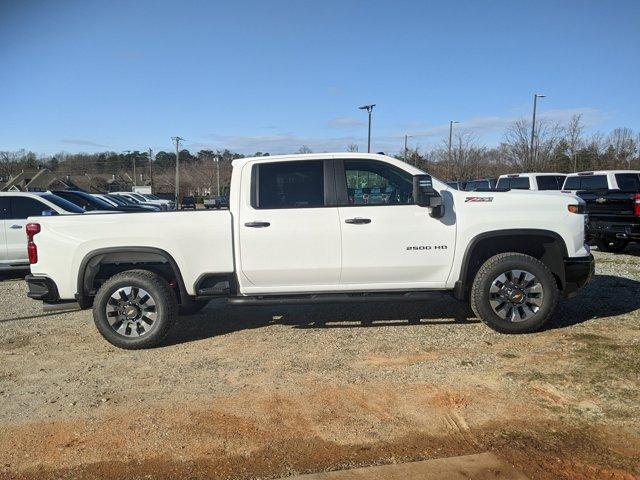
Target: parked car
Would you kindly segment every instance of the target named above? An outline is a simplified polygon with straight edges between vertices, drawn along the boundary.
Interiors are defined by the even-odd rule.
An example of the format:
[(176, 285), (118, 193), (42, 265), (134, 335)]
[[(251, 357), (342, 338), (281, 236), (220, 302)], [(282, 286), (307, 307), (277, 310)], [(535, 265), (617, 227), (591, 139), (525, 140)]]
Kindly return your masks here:
[(497, 184), (497, 179), (493, 178), (491, 179), (486, 179), (472, 180), (467, 182), (465, 190), (468, 191), (486, 191), (491, 190), (496, 188)]
[[(121, 216), (117, 222), (118, 235), (113, 235), (114, 221), (101, 215), (64, 219), (45, 217), (31, 219), (29, 243), (38, 256), (27, 279), (30, 297), (50, 303), (76, 301), (81, 308), (92, 306), (97, 330), (112, 344), (128, 349), (151, 347), (161, 341), (175, 321), (178, 309), (197, 310), (213, 298), (224, 298), (232, 305), (279, 305), (284, 304), (426, 300), (447, 291), (460, 300), (468, 300), (477, 316), (496, 331), (507, 333), (533, 332), (550, 319), (560, 294), (569, 298), (593, 276), (594, 260), (584, 240), (584, 202), (575, 196), (544, 192), (534, 195), (523, 192), (458, 192), (409, 164), (380, 154), (344, 153), (243, 158), (234, 161), (231, 184), (231, 210), (211, 213), (205, 220), (200, 212), (169, 212), (163, 215)], [(349, 192), (353, 188), (393, 190), (380, 204), (357, 204)]]
[(83, 191), (65, 190), (61, 190), (51, 192), (60, 197), (82, 208), (85, 212), (90, 211), (106, 211), (117, 212), (121, 210), (105, 201), (96, 197), (93, 195)]
[(640, 171), (628, 170), (602, 170), (598, 171), (585, 171), (576, 173), (568, 174), (563, 184), (562, 191), (570, 193), (574, 193), (580, 190), (614, 190), (618, 189), (625, 190), (630, 188), (633, 189), (635, 184), (635, 180)]
[(135, 204), (142, 205), (149, 205), (159, 207), (159, 210), (167, 210), (167, 206), (163, 204), (156, 203), (148, 200), (140, 194), (131, 192), (112, 192), (112, 194), (118, 196), (131, 202)]
[(25, 229), (28, 217), (36, 218), (37, 217), (64, 214), (83, 214), (83, 209), (67, 201), (48, 192), (41, 193), (21, 192), (0, 192), (0, 270), (28, 268), (29, 262), (27, 247), (27, 234)]
[(131, 202), (128, 201), (123, 198), (116, 195), (106, 194), (91, 194), (95, 197), (103, 200), (111, 205), (121, 211), (128, 212), (148, 212), (159, 211), (157, 206), (153, 205), (144, 205)]
[(174, 210), (175, 208), (175, 202), (170, 200), (163, 199), (155, 195), (151, 194), (140, 193), (141, 197), (142, 196), (149, 201), (162, 205), (166, 205), (168, 211), (169, 210)]
[(209, 197), (204, 199), (204, 207), (207, 209), (216, 208), (214, 209), (229, 208), (229, 198), (225, 196), (215, 196)]
[(111, 196), (120, 198), (128, 204), (146, 206), (151, 207), (154, 211), (158, 211), (167, 210), (164, 208), (160, 205), (156, 204), (150, 202), (142, 201), (129, 193), (125, 192), (123, 193), (119, 193), (113, 192), (115, 193), (110, 193)]
[(191, 196), (184, 196), (181, 201), (181, 202), (180, 206), (182, 210), (191, 209), (196, 210), (196, 206), (195, 197)]
[(549, 190), (561, 190), (566, 174), (558, 173), (517, 173), (513, 174), (501, 175), (498, 179), (496, 189), (501, 190), (517, 190), (515, 189), (524, 190), (542, 191)]
[[(640, 242), (640, 172), (632, 171), (615, 171), (613, 172), (603, 172), (592, 175), (577, 175), (567, 179), (570, 188), (586, 186), (594, 186), (598, 188), (590, 190), (581, 190), (576, 193), (586, 202), (586, 209), (589, 219), (586, 232), (590, 241), (597, 244), (599, 249), (610, 252), (622, 252), (630, 242)], [(606, 180), (606, 186), (614, 188), (600, 188)]]

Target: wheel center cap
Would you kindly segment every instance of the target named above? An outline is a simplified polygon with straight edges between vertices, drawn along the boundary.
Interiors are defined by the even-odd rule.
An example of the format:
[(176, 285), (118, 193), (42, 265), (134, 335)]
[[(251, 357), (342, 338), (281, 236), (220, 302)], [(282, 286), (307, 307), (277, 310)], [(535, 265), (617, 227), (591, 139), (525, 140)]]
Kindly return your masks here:
[(138, 316), (139, 311), (137, 307), (132, 305), (130, 305), (126, 307), (125, 308), (124, 312), (127, 319), (132, 319)]
[(509, 299), (512, 303), (520, 303), (522, 302), (524, 298), (524, 294), (522, 291), (518, 290), (512, 290), (514, 291), (510, 292)]

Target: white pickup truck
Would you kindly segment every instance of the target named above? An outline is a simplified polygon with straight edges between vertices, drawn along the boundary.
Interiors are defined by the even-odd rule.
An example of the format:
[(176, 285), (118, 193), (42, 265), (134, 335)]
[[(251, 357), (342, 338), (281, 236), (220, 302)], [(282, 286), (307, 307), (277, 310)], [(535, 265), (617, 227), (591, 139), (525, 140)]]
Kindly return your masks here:
[(49, 303), (76, 301), (82, 309), (93, 305), (94, 320), (100, 333), (115, 346), (132, 349), (152, 346), (161, 341), (181, 311), (195, 311), (212, 298), (225, 297), (230, 304), (249, 305), (368, 301), (427, 301), (435, 292), (449, 291), (458, 299), (469, 301), (476, 315), (497, 332), (522, 333), (537, 330), (550, 318), (560, 294), (569, 298), (589, 280), (594, 270), (594, 259), (584, 241), (584, 202), (575, 196), (553, 192), (467, 192), (454, 190), (407, 163), (382, 155), (349, 153), (247, 158), (233, 161), (230, 210), (31, 218), (27, 232), (32, 261), (28, 296)]

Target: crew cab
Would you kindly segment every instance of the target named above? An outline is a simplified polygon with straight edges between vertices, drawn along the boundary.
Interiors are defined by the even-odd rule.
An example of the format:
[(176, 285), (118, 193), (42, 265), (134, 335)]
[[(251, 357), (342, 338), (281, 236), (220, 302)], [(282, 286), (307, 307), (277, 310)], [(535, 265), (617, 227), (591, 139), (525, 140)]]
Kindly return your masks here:
[(397, 301), (427, 301), (443, 291), (470, 303), (476, 315), (497, 332), (522, 333), (538, 330), (550, 319), (559, 296), (572, 297), (590, 278), (594, 270), (594, 259), (584, 241), (584, 202), (577, 197), (556, 192), (459, 192), (413, 166), (396, 159), (377, 154), (339, 153), (242, 158), (233, 161), (229, 210), (36, 218), (30, 219), (28, 243), (35, 256), (27, 281), (30, 297), (50, 303), (75, 301), (82, 309), (92, 306), (95, 323), (102, 336), (118, 347), (133, 349), (153, 346), (162, 340), (180, 312), (196, 311), (213, 298), (224, 298), (233, 305), (276, 305), (280, 304)]
[(617, 253), (623, 251), (631, 241), (640, 241), (640, 171), (615, 171), (583, 172), (568, 177), (565, 183), (566, 192), (573, 192), (574, 188), (578, 189), (577, 194), (586, 202), (586, 211), (589, 216), (589, 222), (587, 226), (587, 236), (592, 242), (597, 244), (600, 250)]
[(499, 176), (496, 189), (501, 190), (529, 190), (536, 191), (561, 190), (566, 174), (558, 173), (516, 173), (514, 174), (508, 174)]

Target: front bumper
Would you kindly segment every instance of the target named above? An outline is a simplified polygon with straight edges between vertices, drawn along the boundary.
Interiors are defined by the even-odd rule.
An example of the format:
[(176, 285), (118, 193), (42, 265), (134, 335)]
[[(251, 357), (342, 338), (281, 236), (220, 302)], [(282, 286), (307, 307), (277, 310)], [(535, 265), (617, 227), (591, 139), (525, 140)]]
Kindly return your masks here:
[(593, 255), (585, 257), (564, 258), (565, 282), (563, 292), (563, 296), (570, 298), (576, 295), (579, 289), (585, 286), (591, 279), (595, 272), (595, 261)]
[(27, 296), (33, 299), (40, 300), (46, 303), (56, 303), (60, 301), (60, 299), (57, 287), (54, 281), (48, 277), (31, 275), (26, 275), (25, 280), (29, 288)]

